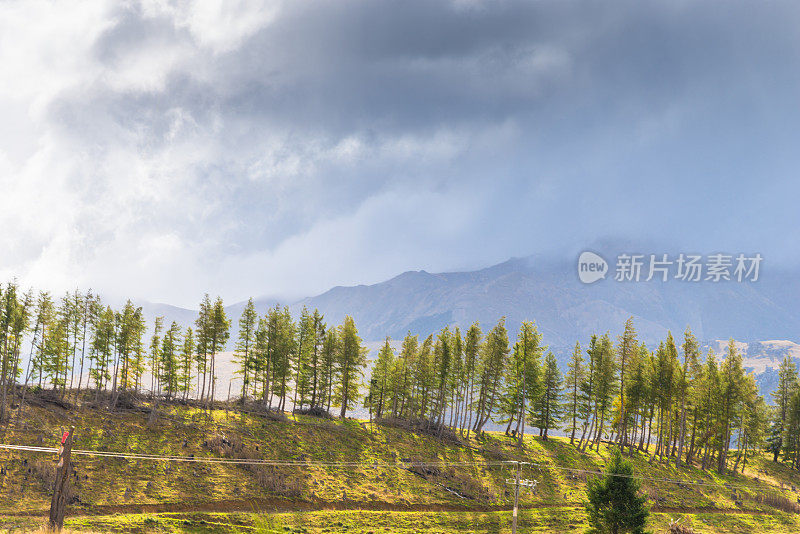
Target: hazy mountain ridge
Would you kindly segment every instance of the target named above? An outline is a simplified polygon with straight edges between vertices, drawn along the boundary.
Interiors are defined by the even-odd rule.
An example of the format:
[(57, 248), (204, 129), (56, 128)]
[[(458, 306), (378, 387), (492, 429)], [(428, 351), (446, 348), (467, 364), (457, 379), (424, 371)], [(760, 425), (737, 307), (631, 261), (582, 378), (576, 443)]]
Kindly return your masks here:
[(554, 346), (572, 346), (576, 340), (587, 340), (592, 333), (616, 332), (630, 315), (634, 317), (641, 339), (649, 343), (658, 342), (670, 329), (676, 337), (689, 325), (700, 339), (709, 340), (733, 338), (744, 341), (758, 341), (768, 339), (793, 339), (800, 330), (800, 315), (772, 295), (776, 286), (786, 296), (786, 280), (750, 282), (693, 283), (671, 280), (667, 282), (619, 282), (609, 279), (590, 285), (581, 284), (577, 278), (574, 264), (547, 262), (532, 257), (514, 259), (480, 271), (432, 274), (422, 271), (404, 273), (388, 281), (368, 286), (336, 287), (320, 295), (304, 299), (291, 306), (294, 311), (304, 306), (322, 310), (330, 321), (338, 322), (347, 314), (353, 314), (365, 339), (378, 340), (385, 336), (400, 337), (408, 331), (425, 335), (446, 325), (467, 326), (477, 319), (485, 328), (492, 325), (502, 316), (506, 316), (508, 329), (514, 332), (523, 320), (535, 320), (547, 343)]
[[(578, 340), (585, 346), (593, 333), (609, 332), (615, 339), (627, 318), (633, 315), (640, 338), (653, 348), (670, 330), (679, 342), (686, 327), (690, 326), (700, 340), (720, 353), (724, 348), (722, 340), (732, 338), (742, 342), (746, 365), (762, 375), (787, 353), (800, 358), (800, 347), (794, 342), (800, 329), (800, 316), (792, 305), (800, 291), (793, 277), (780, 273), (766, 273), (758, 282), (683, 282), (678, 280), (642, 282), (615, 282), (612, 274), (594, 284), (586, 285), (578, 281), (575, 263), (532, 256), (525, 258), (516, 258), (477, 271), (436, 273), (409, 271), (381, 283), (348, 287), (337, 286), (321, 294), (287, 304), (296, 317), (304, 307), (321, 310), (329, 324), (339, 324), (347, 314), (353, 316), (364, 340), (371, 344), (389, 336), (396, 340), (410, 332), (424, 337), (446, 326), (465, 328), (477, 320), (486, 331), (504, 316), (511, 340), (523, 320), (535, 320), (545, 342), (563, 360)], [(174, 319), (184, 326), (192, 325), (196, 312), (166, 305), (145, 305), (148, 318), (163, 314), (168, 322)], [(245, 303), (240, 302), (227, 307), (233, 325), (231, 339), (235, 339), (238, 319)], [(265, 298), (254, 299), (259, 313), (263, 313), (279, 299)], [(771, 380), (768, 373), (764, 377), (766, 387)]]

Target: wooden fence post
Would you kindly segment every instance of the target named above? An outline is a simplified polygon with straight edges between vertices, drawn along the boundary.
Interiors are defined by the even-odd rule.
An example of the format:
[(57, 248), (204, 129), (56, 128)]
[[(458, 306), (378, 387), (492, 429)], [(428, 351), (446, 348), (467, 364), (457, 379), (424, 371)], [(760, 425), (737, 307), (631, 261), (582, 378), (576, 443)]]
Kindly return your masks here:
[(69, 495), (69, 480), (72, 472), (71, 457), (71, 449), (73, 441), (74, 426), (71, 426), (69, 431), (64, 433), (61, 440), (61, 446), (59, 450), (59, 461), (56, 470), (56, 475), (51, 503), (49, 518), (49, 528), (54, 531), (59, 532), (63, 527), (67, 502)]

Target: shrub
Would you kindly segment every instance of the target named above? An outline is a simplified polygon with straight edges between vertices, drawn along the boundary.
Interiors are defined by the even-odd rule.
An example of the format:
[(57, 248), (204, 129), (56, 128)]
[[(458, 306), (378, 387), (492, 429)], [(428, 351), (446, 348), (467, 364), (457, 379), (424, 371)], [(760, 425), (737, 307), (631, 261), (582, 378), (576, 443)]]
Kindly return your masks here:
[(639, 482), (633, 478), (633, 472), (630, 462), (623, 459), (618, 448), (613, 448), (612, 457), (605, 470), (604, 476), (593, 479), (588, 483), (587, 490), (588, 500), (585, 504), (589, 517), (590, 533), (615, 533), (631, 532), (635, 534), (643, 534), (649, 512), (646, 506), (646, 497), (638, 495), (639, 491)]

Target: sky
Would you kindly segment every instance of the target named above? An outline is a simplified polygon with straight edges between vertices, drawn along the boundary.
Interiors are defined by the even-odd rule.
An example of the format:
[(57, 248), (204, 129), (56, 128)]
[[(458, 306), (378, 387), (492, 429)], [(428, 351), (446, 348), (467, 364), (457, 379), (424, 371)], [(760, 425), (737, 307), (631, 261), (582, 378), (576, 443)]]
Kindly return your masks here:
[(290, 298), (317, 294), (333, 286), (378, 282), (407, 270), (442, 271), (472, 269), (535, 253), (570, 257), (599, 239), (641, 240), (691, 252), (761, 252), (765, 264), (798, 268), (800, 119), (800, 5), (795, 2), (555, 2), (401, 0), (132, 2), (9, 0), (0, 5), (0, 281), (15, 278), (23, 285), (56, 291), (87, 287), (107, 294), (194, 307), (205, 291), (232, 301), (263, 295)]

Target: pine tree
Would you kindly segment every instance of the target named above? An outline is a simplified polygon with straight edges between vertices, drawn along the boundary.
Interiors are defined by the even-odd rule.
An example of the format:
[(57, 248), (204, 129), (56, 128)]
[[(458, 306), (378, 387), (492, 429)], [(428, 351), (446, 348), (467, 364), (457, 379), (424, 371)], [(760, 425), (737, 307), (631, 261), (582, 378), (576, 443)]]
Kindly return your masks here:
[(536, 421), (536, 425), (540, 430), (540, 435), (544, 440), (548, 440), (548, 431), (552, 428), (556, 428), (561, 419), (562, 413), (562, 409), (560, 405), (561, 393), (563, 380), (555, 357), (552, 352), (548, 352), (546, 358), (542, 378), (542, 393), (538, 400), (536, 407), (538, 414)]
[(742, 358), (736, 347), (734, 340), (730, 339), (728, 344), (726, 356), (720, 370), (721, 385), (720, 410), (720, 432), (718, 440), (718, 466), (717, 470), (719, 474), (724, 474), (727, 467), (727, 457), (729, 452), (732, 430), (732, 425), (742, 402), (743, 394), (742, 388), (744, 373), (742, 366)]
[(789, 462), (793, 469), (800, 469), (800, 390), (795, 390), (788, 404), (787, 413), (787, 419), (785, 431), (784, 448), (784, 460)]
[(319, 406), (325, 406), (326, 411), (330, 412), (333, 396), (333, 386), (336, 381), (340, 371), (337, 358), (339, 342), (338, 332), (336, 328), (331, 328), (327, 330), (322, 348), (321, 357), (320, 380), (320, 395)]
[(425, 420), (428, 414), (430, 395), (433, 380), (432, 361), (433, 336), (429, 335), (422, 343), (411, 365), (412, 375), (413, 379), (409, 406), (413, 415), (418, 419)]
[(467, 331), (464, 342), (464, 361), (465, 387), (463, 416), (461, 426), (462, 429), (467, 428), (466, 436), (469, 440), (469, 434), (473, 424), (473, 420), (475, 401), (475, 392), (478, 380), (476, 376), (479, 368), (479, 355), (481, 351), (482, 339), (482, 333), (478, 323), (473, 323)]
[(684, 334), (684, 342), (682, 347), (684, 355), (684, 360), (681, 370), (680, 379), (678, 385), (678, 393), (681, 405), (681, 413), (677, 459), (678, 466), (682, 463), (684, 444), (686, 433), (687, 403), (690, 398), (690, 388), (694, 380), (698, 373), (698, 367), (699, 345), (695, 337), (688, 327)]
[(20, 354), (23, 337), (28, 327), (32, 296), (30, 291), (20, 298), (18, 294), (18, 287), (15, 282), (7, 283), (5, 293), (0, 286), (0, 297), (2, 304), (0, 308), (0, 357), (2, 361), (0, 373), (0, 423), (6, 422), (7, 401), (10, 389), (12, 393), (20, 374)]
[(179, 381), (179, 362), (178, 357), (180, 346), (181, 329), (176, 322), (172, 322), (170, 328), (165, 332), (161, 346), (160, 354), (159, 377), (159, 383), (165, 394), (167, 399), (172, 399), (178, 391)]
[(300, 407), (310, 402), (312, 394), (310, 390), (311, 386), (311, 361), (315, 339), (314, 338), (314, 325), (313, 318), (308, 309), (304, 306), (301, 312), (301, 316), (298, 325), (298, 337), (294, 354), (294, 376), (295, 388), (293, 402), (293, 411), (295, 410), (299, 400)]
[(150, 348), (151, 374), (151, 396), (160, 396), (162, 388), (160, 382), (161, 372), (160, 368), (161, 360), (161, 339), (160, 334), (163, 327), (163, 317), (155, 317), (153, 333), (151, 337)]
[(382, 419), (385, 408), (386, 402), (388, 398), (392, 379), (391, 373), (394, 365), (395, 355), (390, 343), (390, 338), (387, 337), (379, 353), (372, 372), (371, 376), (367, 407), (370, 408), (370, 413), (374, 413), (377, 419)]
[(456, 327), (453, 334), (453, 339), (452, 356), (453, 360), (449, 386), (451, 390), (449, 427), (461, 429), (459, 424), (465, 388), (464, 353), (463, 341), (460, 329)]
[(33, 341), (32, 339), (30, 361), (32, 362), (31, 373), (31, 377), (38, 374), (39, 382), (39, 386), (41, 385), (42, 353), (44, 345), (44, 340), (47, 334), (48, 329), (53, 321), (53, 304), (50, 296), (48, 292), (41, 292), (37, 298), (36, 313), (36, 324), (40, 333), (38, 340), (35, 335)]
[(69, 367), (70, 371), (69, 378), (69, 391), (73, 390), (75, 374), (77, 352), (78, 346), (78, 339), (81, 333), (82, 315), (82, 311), (84, 307), (83, 297), (77, 290), (71, 295), (67, 292), (67, 297), (69, 300), (69, 322), (68, 329), (71, 340), (70, 349), (71, 347), (71, 362)]
[(60, 311), (44, 339), (44, 343), (42, 353), (42, 370), (46, 379), (52, 387), (54, 391), (59, 391), (63, 397), (65, 385), (65, 377), (68, 372), (69, 336), (67, 329), (68, 325)]
[[(269, 357), (272, 367), (272, 375), (271, 396), (278, 396), (278, 410), (284, 411), (290, 382), (293, 374), (296, 345), (296, 332), (297, 328), (287, 307), (282, 310), (277, 306), (270, 311), (268, 319), (268, 345)], [(271, 399), (268, 404), (272, 405)]]
[(599, 446), (604, 436), (605, 424), (610, 416), (612, 401), (617, 391), (616, 373), (617, 369), (612, 343), (608, 334), (604, 334), (593, 348), (596, 353), (594, 358), (597, 368), (594, 387), (594, 400), (595, 418), (597, 422), (594, 440), (599, 451)]
[(99, 399), (100, 392), (106, 390), (108, 381), (111, 377), (110, 368), (113, 353), (114, 333), (114, 313), (110, 307), (105, 307), (97, 300), (93, 312), (93, 331), (90, 350), (90, 368), (89, 373), (95, 387), (95, 400)]
[(208, 375), (210, 367), (208, 355), (211, 351), (211, 347), (213, 335), (213, 307), (207, 292), (203, 298), (199, 306), (198, 316), (195, 322), (196, 344), (196, 352), (198, 376), (197, 392), (199, 401), (203, 402), (208, 394), (207, 391)]
[(120, 356), (121, 363), (120, 376), (120, 389), (125, 390), (136, 388), (143, 369), (142, 354), (142, 339), (146, 327), (142, 313), (142, 309), (134, 307), (129, 299), (118, 318), (118, 333), (116, 343), (117, 351)]
[(765, 441), (766, 430), (768, 422), (768, 410), (763, 397), (759, 395), (755, 377), (752, 373), (747, 373), (743, 385), (743, 403), (739, 421), (739, 429), (737, 435), (737, 457), (732, 471), (736, 472), (741, 460), (741, 471), (744, 472), (748, 459), (758, 453), (762, 448)]
[(697, 389), (697, 401), (701, 415), (696, 424), (702, 429), (697, 443), (702, 456), (702, 470), (708, 469), (711, 452), (716, 449), (717, 432), (719, 413), (720, 383), (719, 368), (716, 356), (713, 350), (709, 350), (702, 374), (702, 379)]
[(192, 327), (188, 327), (185, 334), (183, 344), (181, 350), (181, 355), (179, 379), (179, 391), (182, 395), (183, 401), (186, 401), (191, 387), (195, 345)]
[[(655, 411), (655, 393), (651, 386), (651, 377), (654, 359), (652, 354), (643, 342), (639, 346), (639, 352), (635, 361), (631, 363), (633, 370), (627, 385), (629, 402), (634, 415), (634, 433), (631, 440), (630, 451), (631, 456), (637, 446), (636, 442), (638, 437), (638, 450), (647, 451), (650, 446), (650, 432)], [(645, 434), (647, 438), (645, 443)]]
[(210, 352), (211, 362), (210, 367), (211, 395), (207, 398), (206, 407), (215, 400), (216, 386), (216, 354), (220, 351), (224, 350), (230, 335), (230, 322), (227, 318), (222, 299), (219, 296), (215, 301), (212, 309), (211, 324)]
[(435, 422), (440, 434), (444, 425), (445, 414), (448, 407), (447, 402), (450, 396), (450, 387), (452, 383), (449, 376), (452, 372), (452, 344), (453, 346), (452, 336), (448, 327), (445, 327), (438, 335), (434, 347), (433, 356), (434, 354), (432, 370), (434, 374), (433, 379), (434, 404), (432, 408), (431, 420)]
[(257, 323), (257, 313), (252, 298), (250, 298), (245, 307), (239, 320), (238, 340), (236, 344), (235, 356), (238, 360), (239, 366), (237, 372), (242, 378), (241, 402), (244, 403), (246, 400), (248, 389), (252, 380), (255, 366), (252, 352), (255, 342)]
[(623, 459), (619, 449), (614, 448), (603, 478), (591, 478), (587, 486), (587, 501), (585, 505), (588, 515), (590, 527), (587, 532), (615, 534), (629, 532), (636, 534), (644, 533), (649, 512), (646, 506), (647, 497), (639, 495), (640, 485), (633, 475), (633, 470), (630, 463)]
[(675, 435), (675, 424), (672, 411), (677, 380), (680, 375), (680, 369), (677, 350), (672, 333), (668, 332), (666, 341), (660, 344), (659, 348), (656, 352), (656, 372), (654, 376), (657, 395), (658, 423), (658, 439), (656, 447), (656, 454), (662, 460), (671, 456), (672, 439)]
[(586, 371), (583, 363), (582, 350), (579, 342), (576, 342), (568, 367), (568, 372), (566, 376), (567, 402), (565, 408), (568, 416), (569, 426), (564, 429), (569, 432), (570, 438), (570, 443), (574, 444), (576, 430), (579, 418), (587, 416), (582, 410), (581, 395), (581, 385), (585, 379)]
[(798, 375), (796, 366), (791, 356), (787, 354), (782, 361), (778, 370), (778, 384), (776, 390), (770, 393), (776, 405), (773, 435), (770, 440), (770, 450), (773, 455), (773, 461), (777, 462), (781, 450), (784, 433), (788, 416), (789, 406), (791, 400), (798, 388)]
[(359, 399), (359, 390), (361, 377), (363, 373), (363, 369), (366, 365), (366, 356), (368, 349), (363, 346), (352, 317), (346, 316), (340, 328), (340, 336), (339, 353), (337, 358), (341, 376), (341, 380), (337, 397), (340, 399), (340, 418), (345, 419), (347, 409), (354, 407)]
[(628, 444), (628, 416), (627, 411), (628, 405), (625, 401), (625, 395), (626, 391), (625, 386), (626, 375), (629, 371), (627, 364), (638, 355), (639, 347), (633, 322), (633, 317), (629, 317), (624, 326), (624, 330), (619, 339), (617, 353), (619, 357), (620, 377), (619, 393), (620, 397), (620, 412), (619, 417), (620, 425), (618, 442), (622, 449)]
[[(81, 353), (77, 392), (79, 397), (83, 385), (84, 367), (86, 359), (86, 347), (88, 336), (88, 330), (92, 321), (93, 311), (96, 305), (97, 300), (90, 290), (83, 296), (82, 303), (82, 307), (80, 311), (81, 319)], [(138, 391), (138, 383), (136, 388)]]
[(505, 318), (501, 318), (497, 325), (487, 334), (481, 355), (479, 394), (476, 421), (473, 429), (476, 433), (480, 433), (483, 427), (493, 415), (497, 401), (500, 395), (501, 379), (504, 373), (509, 352), (508, 337), (505, 325)]
[(501, 403), (502, 409), (509, 417), (506, 434), (512, 423), (516, 422), (514, 433), (518, 438), (519, 447), (523, 445), (526, 419), (531, 407), (535, 406), (544, 388), (541, 379), (541, 355), (546, 349), (541, 343), (541, 336), (535, 324), (525, 320), (521, 325), (519, 333), (506, 369), (506, 392)]
[(395, 369), (392, 413), (394, 417), (405, 417), (408, 411), (413, 413), (412, 409), (413, 383), (413, 372), (416, 365), (418, 350), (418, 339), (416, 335), (412, 336), (409, 332), (404, 338), (402, 343), (399, 357)]
[(309, 364), (307, 368), (310, 376), (305, 377), (306, 382), (310, 384), (311, 396), (309, 403), (311, 408), (317, 408), (320, 406), (322, 378), (321, 376), (322, 368), (321, 356), (326, 336), (326, 326), (323, 315), (315, 308), (311, 321), (311, 331)]
[(588, 357), (588, 363), (586, 377), (581, 387), (581, 411), (586, 415), (582, 425), (582, 432), (578, 447), (579, 450), (584, 451), (590, 442), (596, 420), (596, 410), (594, 401), (595, 395), (595, 386), (598, 369), (598, 362), (599, 352), (597, 347), (598, 343), (598, 339), (597, 335), (592, 335), (586, 353)]
[(267, 316), (258, 318), (258, 325), (256, 329), (253, 350), (253, 394), (256, 398), (260, 397), (262, 404), (267, 405), (270, 388), (270, 381), (272, 369), (270, 357), (269, 342), (269, 324)]
[(628, 364), (628, 378), (626, 382), (626, 402), (628, 407), (626, 411), (632, 433), (628, 442), (631, 456), (637, 445), (637, 439), (639, 439), (639, 447), (642, 447), (645, 430), (645, 423), (650, 410), (649, 401), (651, 397), (648, 386), (650, 357), (649, 352), (642, 342), (633, 354)]

